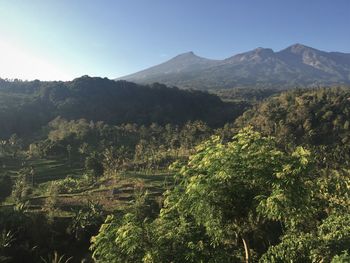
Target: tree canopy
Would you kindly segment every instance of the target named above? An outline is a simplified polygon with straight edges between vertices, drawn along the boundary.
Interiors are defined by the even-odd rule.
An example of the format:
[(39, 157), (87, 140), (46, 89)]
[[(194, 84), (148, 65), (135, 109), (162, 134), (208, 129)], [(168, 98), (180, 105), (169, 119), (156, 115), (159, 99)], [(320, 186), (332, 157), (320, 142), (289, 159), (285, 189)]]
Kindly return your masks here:
[[(345, 194), (330, 189), (335, 187), (349, 193), (348, 186), (326, 176), (318, 175), (313, 168), (310, 152), (302, 147), (296, 147), (291, 153), (280, 150), (273, 138), (265, 137), (249, 128), (245, 128), (236, 135), (231, 142), (222, 143), (219, 137), (213, 137), (196, 148), (196, 152), (185, 165), (175, 164), (173, 168), (178, 171), (176, 187), (166, 193), (164, 205), (156, 219), (137, 216), (131, 212), (121, 218), (109, 217), (101, 228), (99, 234), (93, 238), (92, 247), (96, 261), (110, 262), (241, 262), (245, 257), (246, 262), (260, 261), (265, 262), (315, 262), (312, 260), (329, 260), (344, 257), (349, 245), (348, 230), (340, 227), (347, 225), (348, 215), (343, 213), (349, 209), (346, 203), (337, 203), (337, 209), (332, 209), (332, 202), (326, 198), (326, 191), (337, 199)], [(325, 206), (328, 212), (324, 213)]]

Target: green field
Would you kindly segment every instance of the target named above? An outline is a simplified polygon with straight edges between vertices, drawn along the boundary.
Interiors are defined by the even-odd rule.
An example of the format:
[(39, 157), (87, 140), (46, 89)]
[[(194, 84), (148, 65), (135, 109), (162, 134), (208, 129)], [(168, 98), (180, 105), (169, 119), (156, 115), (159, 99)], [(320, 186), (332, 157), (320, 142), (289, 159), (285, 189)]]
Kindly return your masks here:
[[(119, 210), (129, 205), (133, 198), (136, 191), (148, 192), (152, 198), (157, 198), (161, 196), (165, 188), (171, 187), (172, 181), (172, 175), (167, 172), (158, 171), (150, 174), (134, 171), (126, 171), (117, 178), (102, 178), (94, 182), (90, 182), (83, 187), (71, 193), (57, 194), (57, 211), (56, 216), (70, 216), (72, 210), (83, 206), (90, 202), (101, 204), (105, 211), (110, 211)], [(9, 158), (2, 161), (3, 167), (0, 174), (9, 174), (14, 181), (18, 176), (19, 171), (24, 167), (33, 167), (35, 172), (34, 179), (34, 187), (32, 187), (31, 192), (26, 200), (29, 211), (45, 211), (45, 206), (46, 200), (51, 196), (47, 190), (52, 182), (61, 180), (68, 177), (78, 179), (84, 177), (85, 171), (80, 162), (76, 160), (69, 164), (67, 160), (63, 158), (59, 159), (41, 159), (37, 158), (24, 161), (17, 159)], [(3, 204), (3, 206), (14, 205), (14, 201), (12, 197), (8, 197)]]

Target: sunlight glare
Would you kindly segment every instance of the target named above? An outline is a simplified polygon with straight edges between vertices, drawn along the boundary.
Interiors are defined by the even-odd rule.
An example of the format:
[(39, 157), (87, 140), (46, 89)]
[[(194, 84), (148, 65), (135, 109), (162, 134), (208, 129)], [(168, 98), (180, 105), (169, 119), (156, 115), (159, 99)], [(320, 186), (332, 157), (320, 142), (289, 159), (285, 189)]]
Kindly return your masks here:
[(46, 61), (26, 50), (18, 46), (11, 43), (8, 43), (0, 39), (0, 71), (1, 73), (0, 78), (29, 80), (39, 79), (42, 80), (69, 80), (71, 79), (68, 74), (47, 61)]

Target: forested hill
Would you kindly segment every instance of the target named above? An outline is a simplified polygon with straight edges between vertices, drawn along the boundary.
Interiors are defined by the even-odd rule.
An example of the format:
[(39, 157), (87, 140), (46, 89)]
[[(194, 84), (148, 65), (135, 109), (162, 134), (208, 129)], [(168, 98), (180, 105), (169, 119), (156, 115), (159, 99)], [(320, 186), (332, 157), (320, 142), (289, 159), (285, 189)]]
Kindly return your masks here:
[(269, 99), (246, 112), (237, 121), (241, 126), (252, 125), (266, 135), (272, 135), (279, 138), (290, 139), (297, 143), (318, 145), (319, 144), (324, 144), (343, 143), (350, 142), (350, 88), (321, 88), (309, 90), (305, 90), (299, 89), (282, 93)]
[(227, 122), (231, 122), (246, 109), (246, 105), (242, 104), (224, 103), (217, 96), (198, 91), (186, 91), (175, 88), (168, 88), (164, 85), (158, 84), (143, 86), (123, 81), (114, 81), (104, 78), (93, 78), (85, 76), (67, 82), (16, 81), (0, 80), (0, 136), (8, 136), (14, 133), (20, 134), (28, 134), (39, 129), (53, 119), (58, 116), (68, 119), (78, 119), (82, 118), (95, 121), (103, 121), (110, 124), (132, 123), (149, 125), (154, 122), (160, 124), (170, 123), (175, 124), (182, 124), (188, 121), (201, 120), (212, 126), (219, 126)]
[(236, 120), (237, 127), (243, 127), (250, 125), (264, 134), (274, 136), (283, 145), (293, 144), (296, 145), (304, 145), (309, 148), (314, 146), (316, 154), (325, 165), (331, 165), (335, 163), (345, 163), (349, 164), (350, 154), (350, 88), (342, 87), (333, 87), (335, 88), (300, 89), (284, 92), (279, 95), (271, 97), (246, 112)]

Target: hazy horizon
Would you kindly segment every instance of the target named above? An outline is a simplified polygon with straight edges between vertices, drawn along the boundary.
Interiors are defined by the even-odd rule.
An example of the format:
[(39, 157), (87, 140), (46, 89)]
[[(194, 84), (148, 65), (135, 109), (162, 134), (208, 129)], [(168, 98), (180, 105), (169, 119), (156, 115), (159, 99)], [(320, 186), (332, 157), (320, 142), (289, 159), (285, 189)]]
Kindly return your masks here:
[(221, 59), (259, 47), (272, 48), (275, 52), (298, 42), (321, 50), (350, 53), (350, 37), (347, 33), (349, 24), (347, 18), (350, 2), (344, 0), (335, 2), (323, 1), (289, 1), (283, 2), (275, 0), (261, 2), (255, 1), (223, 1), (219, 4), (208, 1), (168, 2), (157, 0), (147, 2), (135, 1), (66, 1), (16, 1), (0, 1), (0, 78), (7, 78), (53, 80), (70, 80), (83, 75), (87, 75), (114, 78), (133, 73), (163, 62), (181, 53), (192, 51), (199, 56), (214, 59)]

